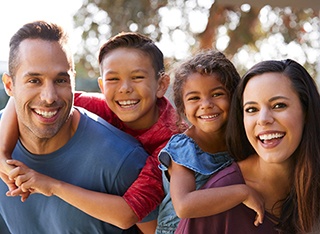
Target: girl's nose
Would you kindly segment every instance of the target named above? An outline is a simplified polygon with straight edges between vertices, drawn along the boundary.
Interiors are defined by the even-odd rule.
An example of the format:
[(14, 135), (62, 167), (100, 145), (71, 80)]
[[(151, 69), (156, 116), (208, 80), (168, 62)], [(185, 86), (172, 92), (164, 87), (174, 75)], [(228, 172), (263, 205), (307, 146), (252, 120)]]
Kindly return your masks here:
[(214, 104), (211, 99), (212, 98), (204, 98), (201, 103), (201, 108), (205, 109), (206, 108), (211, 108), (215, 105)]

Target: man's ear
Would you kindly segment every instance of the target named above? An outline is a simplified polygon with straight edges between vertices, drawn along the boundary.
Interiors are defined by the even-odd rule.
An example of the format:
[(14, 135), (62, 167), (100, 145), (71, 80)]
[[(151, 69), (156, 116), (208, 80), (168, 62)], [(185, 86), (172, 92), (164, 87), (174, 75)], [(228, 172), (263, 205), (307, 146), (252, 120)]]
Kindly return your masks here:
[(100, 88), (101, 93), (104, 93), (103, 81), (101, 77), (100, 76), (97, 80), (99, 88)]
[(5, 90), (8, 96), (13, 96), (13, 79), (9, 74), (5, 73), (3, 73), (2, 77), (2, 81), (4, 85)]
[(156, 95), (158, 97), (156, 98), (160, 98), (164, 96), (168, 88), (170, 83), (170, 79), (169, 75), (165, 74), (161, 75), (161, 76), (158, 81), (158, 87)]

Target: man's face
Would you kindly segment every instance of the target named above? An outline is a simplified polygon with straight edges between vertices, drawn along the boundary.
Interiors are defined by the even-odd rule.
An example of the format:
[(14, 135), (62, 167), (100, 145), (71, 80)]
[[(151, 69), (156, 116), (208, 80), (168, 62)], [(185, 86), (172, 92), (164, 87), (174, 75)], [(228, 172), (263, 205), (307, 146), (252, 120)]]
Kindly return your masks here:
[(19, 54), (18, 58), (19, 64), (17, 71), (14, 77), (9, 77), (5, 83), (7, 91), (10, 95), (14, 96), (19, 125), (20, 134), (23, 138), (27, 137), (33, 139), (45, 140), (54, 137), (60, 130), (70, 115), (71, 108), (73, 104), (73, 92), (72, 81), (75, 77), (65, 52), (61, 48), (58, 42), (54, 42), (37, 39), (27, 39), (22, 41), (19, 47)]

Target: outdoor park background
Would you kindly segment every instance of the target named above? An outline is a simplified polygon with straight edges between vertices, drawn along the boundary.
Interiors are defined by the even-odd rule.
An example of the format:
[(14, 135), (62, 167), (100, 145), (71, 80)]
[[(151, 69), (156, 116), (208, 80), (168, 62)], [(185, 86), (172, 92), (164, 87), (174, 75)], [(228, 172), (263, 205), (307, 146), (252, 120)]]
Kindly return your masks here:
[[(241, 75), (254, 64), (262, 60), (292, 58), (305, 66), (305, 67), (320, 85), (320, 4), (313, 0), (269, 0), (265, 6), (262, 1), (246, 0), (116, 0), (74, 0), (70, 1), (58, 0), (13, 0), (9, 1), (0, 1), (0, 29), (1, 33), (0, 42), (0, 75), (7, 70), (7, 62), (9, 41), (14, 32), (24, 24), (30, 21), (44, 19), (60, 24), (68, 30), (72, 40), (74, 48), (77, 74), (76, 85), (76, 90), (99, 91), (96, 80), (99, 75), (97, 57), (100, 46), (110, 37), (122, 31), (136, 31), (147, 35), (155, 41), (164, 54), (168, 72), (182, 60), (202, 49), (214, 48), (222, 52), (232, 60)], [(4, 106), (8, 98), (0, 83), (0, 109)], [(170, 98), (170, 92), (166, 95)]]

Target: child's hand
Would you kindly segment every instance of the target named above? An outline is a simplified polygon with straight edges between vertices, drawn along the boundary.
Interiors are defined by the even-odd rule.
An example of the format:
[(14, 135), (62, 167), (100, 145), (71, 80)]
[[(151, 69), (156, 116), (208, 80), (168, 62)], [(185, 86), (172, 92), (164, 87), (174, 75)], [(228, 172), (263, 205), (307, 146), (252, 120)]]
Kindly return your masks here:
[(243, 201), (243, 204), (255, 211), (257, 213), (255, 218), (254, 225), (257, 226), (263, 223), (265, 207), (264, 209), (264, 200), (262, 196), (257, 192), (253, 189), (248, 186), (247, 185), (248, 191), (248, 195), (247, 199)]
[(9, 178), (14, 180), (16, 186), (20, 188), (11, 192), (11, 196), (14, 196), (21, 195), (21, 193), (40, 193), (46, 196), (51, 196), (52, 194), (50, 184), (51, 186), (50, 180), (55, 181), (49, 177), (39, 173), (27, 167), (26, 165), (19, 161), (15, 160), (7, 160), (8, 164), (16, 166), (15, 167), (15, 169), (11, 170), (9, 174)]
[[(5, 158), (1, 158), (0, 161), (0, 172), (4, 174), (4, 175), (8, 175), (8, 174), (11, 170), (15, 168), (14, 166), (10, 165), (7, 163), (7, 159), (4, 157)], [(6, 184), (6, 181), (2, 179), (5, 177), (1, 176), (1, 178)]]
[(9, 179), (8, 175), (0, 172), (0, 177), (7, 186), (9, 190), (9, 192), (14, 190), (17, 189), (17, 186), (16, 186), (14, 181)]
[(9, 165), (6, 161), (6, 159), (0, 159), (0, 168), (1, 166), (0, 173), (0, 177), (7, 186), (8, 188), (8, 190), (6, 194), (7, 196), (11, 196), (11, 193), (14, 191), (20, 195), (21, 197), (21, 201), (25, 201), (28, 197), (30, 193), (28, 192), (25, 193), (20, 190), (16, 185), (14, 180), (9, 179), (8, 175), (10, 171), (14, 169), (15, 167), (16, 166)]

